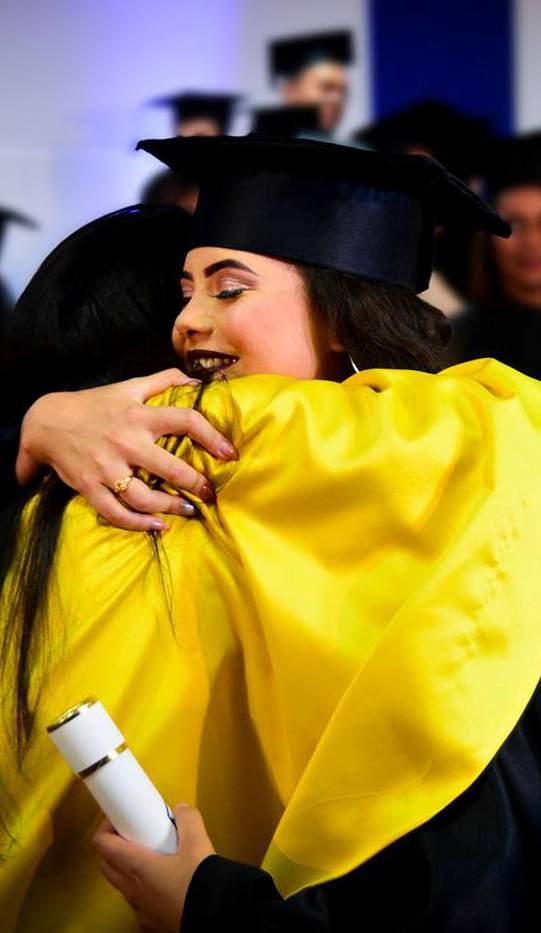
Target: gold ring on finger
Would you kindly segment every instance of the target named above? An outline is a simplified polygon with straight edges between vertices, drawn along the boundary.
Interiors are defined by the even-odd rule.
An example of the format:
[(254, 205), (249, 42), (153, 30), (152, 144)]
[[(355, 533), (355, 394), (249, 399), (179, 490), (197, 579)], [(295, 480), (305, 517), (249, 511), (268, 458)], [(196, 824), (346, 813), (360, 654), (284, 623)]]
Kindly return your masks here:
[(130, 483), (134, 477), (134, 473), (130, 473), (122, 479), (116, 481), (113, 486), (114, 493), (118, 495), (126, 491)]

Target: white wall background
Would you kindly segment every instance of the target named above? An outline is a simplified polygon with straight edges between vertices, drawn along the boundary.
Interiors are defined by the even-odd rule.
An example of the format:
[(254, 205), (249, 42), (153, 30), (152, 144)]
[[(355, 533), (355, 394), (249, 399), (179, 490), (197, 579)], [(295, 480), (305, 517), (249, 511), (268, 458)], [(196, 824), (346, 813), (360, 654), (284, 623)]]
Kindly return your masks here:
[(514, 7), (515, 103), (516, 127), (519, 131), (541, 128), (541, 0), (515, 0)]
[[(92, 218), (136, 200), (144, 179), (156, 170), (156, 163), (147, 154), (132, 152), (137, 138), (171, 134), (167, 114), (142, 105), (148, 99), (183, 87), (246, 91), (255, 103), (276, 99), (267, 82), (265, 43), (270, 36), (347, 26), (354, 31), (360, 60), (352, 76), (352, 96), (343, 130), (362, 123), (369, 116), (367, 0), (129, 0), (0, 0), (0, 205), (14, 207), (33, 216), (42, 225), (37, 233), (10, 226), (0, 261), (0, 270), (16, 295), (44, 257), (63, 236)], [(243, 132), (247, 122), (241, 118), (235, 130)]]

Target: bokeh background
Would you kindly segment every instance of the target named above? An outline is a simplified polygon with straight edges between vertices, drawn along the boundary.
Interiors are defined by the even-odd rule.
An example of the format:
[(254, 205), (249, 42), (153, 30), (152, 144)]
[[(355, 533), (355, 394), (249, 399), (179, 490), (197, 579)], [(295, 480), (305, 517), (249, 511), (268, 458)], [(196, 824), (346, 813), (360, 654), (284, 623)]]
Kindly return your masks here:
[[(439, 97), (476, 116), (485, 115), (501, 134), (541, 127), (541, 5), (538, 0), (407, 0), (130, 0), (3, 0), (0, 11), (0, 205), (26, 212), (40, 224), (37, 231), (9, 224), (0, 261), (0, 272), (15, 297), (52, 246), (82, 223), (107, 211), (137, 201), (143, 184), (157, 169), (148, 155), (133, 150), (140, 137), (171, 135), (170, 114), (147, 104), (154, 97), (186, 88), (241, 91), (249, 105), (276, 102), (279, 94), (269, 80), (266, 48), (272, 38), (327, 29), (351, 29), (357, 57), (350, 69), (350, 94), (340, 133), (346, 138), (350, 131), (419, 98)], [(232, 131), (240, 134), (248, 129), (248, 112), (240, 109)]]

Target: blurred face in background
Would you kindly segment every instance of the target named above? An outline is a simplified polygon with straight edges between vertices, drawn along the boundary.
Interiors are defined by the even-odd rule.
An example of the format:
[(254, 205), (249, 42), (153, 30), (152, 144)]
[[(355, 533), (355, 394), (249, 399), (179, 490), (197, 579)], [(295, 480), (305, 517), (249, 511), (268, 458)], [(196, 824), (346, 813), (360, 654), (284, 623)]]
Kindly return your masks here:
[(512, 235), (509, 239), (493, 238), (493, 251), (499, 275), (501, 287), (507, 296), (522, 303), (541, 305), (541, 186), (532, 185), (505, 190), (498, 195), (495, 206), (497, 210), (512, 226)]
[(216, 121), (209, 117), (198, 117), (196, 118), (183, 120), (177, 126), (176, 135), (184, 137), (199, 136), (213, 137), (220, 135), (220, 126)]
[(322, 62), (310, 66), (302, 70), (298, 76), (287, 81), (284, 86), (284, 98), (287, 104), (296, 105), (316, 105), (319, 109), (321, 129), (326, 132), (331, 132), (336, 128), (342, 117), (348, 92), (348, 85), (346, 71), (343, 65), (333, 62)]

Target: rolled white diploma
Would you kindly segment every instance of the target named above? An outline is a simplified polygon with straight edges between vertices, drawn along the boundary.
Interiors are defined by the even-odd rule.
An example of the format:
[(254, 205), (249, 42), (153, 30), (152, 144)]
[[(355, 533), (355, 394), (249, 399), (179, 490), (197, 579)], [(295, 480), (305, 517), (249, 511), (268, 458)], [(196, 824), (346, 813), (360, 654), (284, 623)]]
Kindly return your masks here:
[(171, 854), (177, 851), (178, 837), (172, 814), (161, 796), (129, 749), (123, 736), (101, 703), (93, 699), (89, 699), (68, 710), (47, 728), (50, 738), (72, 769), (83, 781), (118, 833), (128, 840), (148, 847), (163, 854)]

